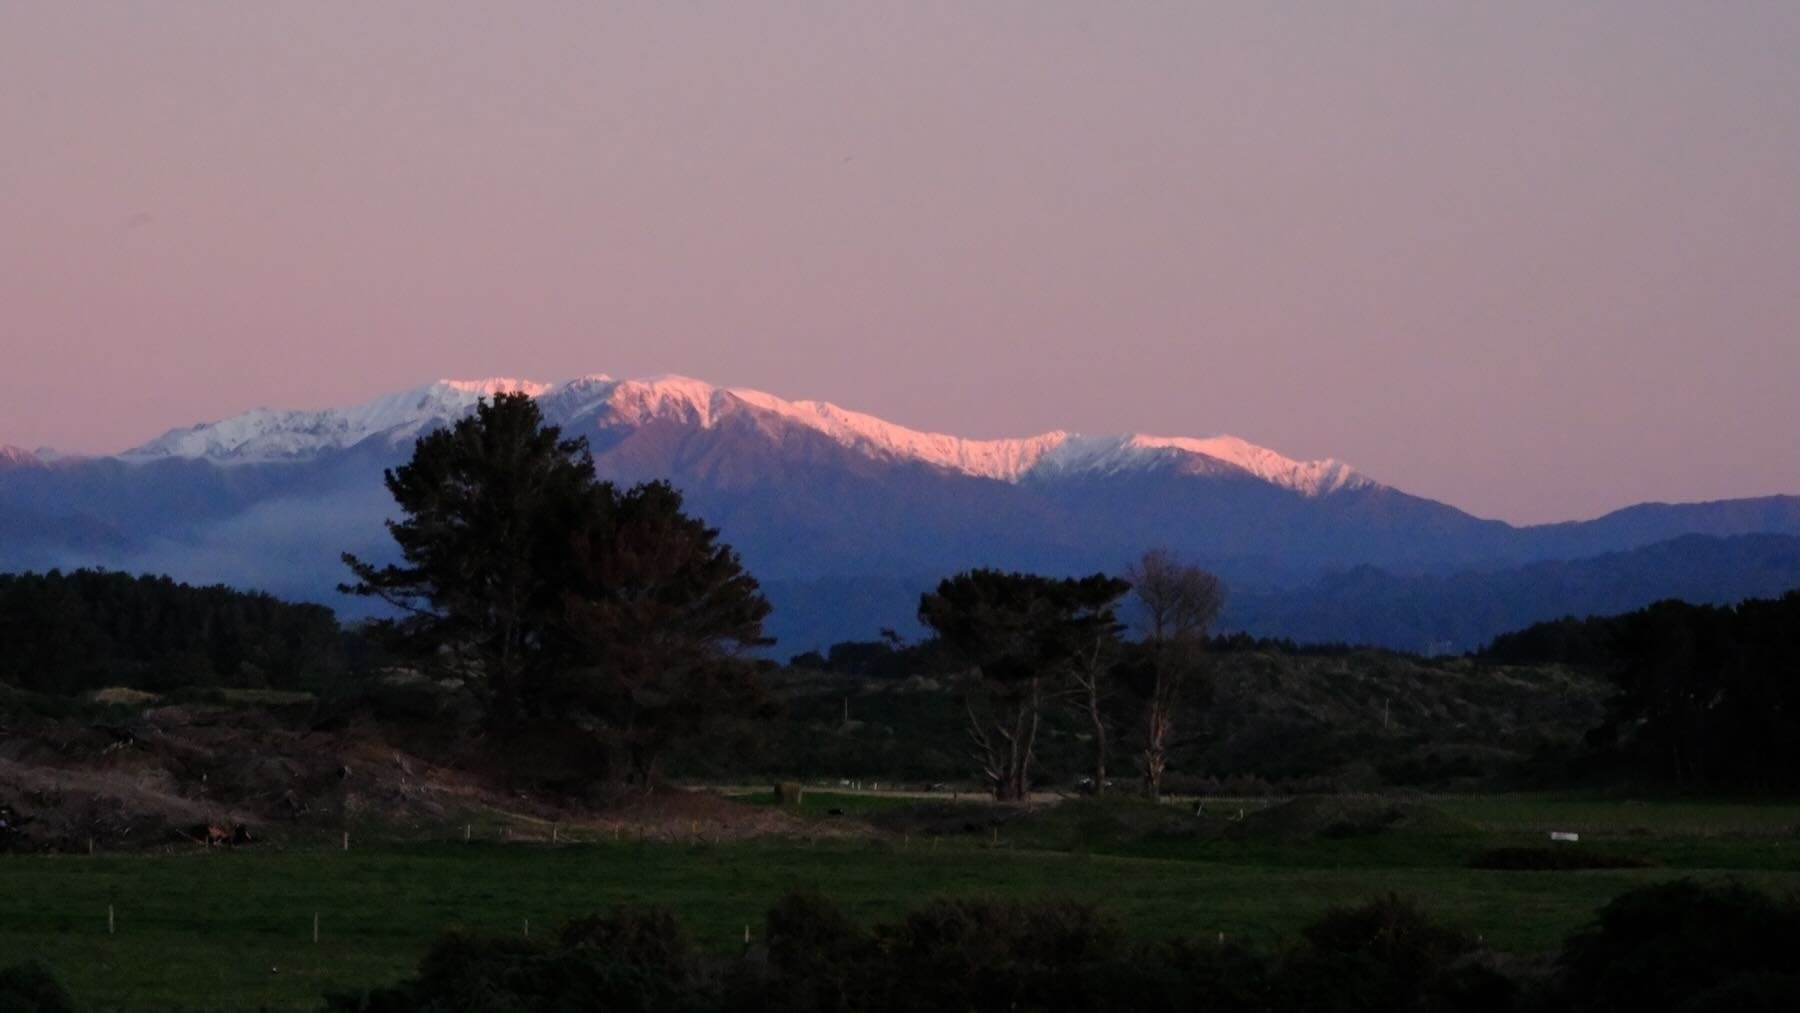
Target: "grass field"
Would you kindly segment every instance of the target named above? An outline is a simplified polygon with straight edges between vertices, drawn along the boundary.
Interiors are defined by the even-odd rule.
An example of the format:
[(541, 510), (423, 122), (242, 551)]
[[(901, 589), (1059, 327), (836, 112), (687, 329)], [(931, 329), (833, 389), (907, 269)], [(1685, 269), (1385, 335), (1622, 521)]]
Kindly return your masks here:
[[(17, 856), (0, 859), (0, 963), (33, 956), (48, 961), (91, 1009), (308, 1009), (325, 991), (384, 982), (406, 975), (433, 937), (452, 925), (496, 933), (547, 932), (573, 915), (619, 903), (665, 905), (680, 914), (700, 941), (729, 952), (780, 893), (798, 886), (818, 887), (864, 919), (893, 914), (934, 895), (1068, 896), (1096, 902), (1143, 936), (1184, 934), (1274, 940), (1330, 907), (1390, 891), (1414, 896), (1439, 917), (1480, 934), (1496, 949), (1544, 955), (1612, 896), (1636, 884), (1678, 876), (1732, 876), (1780, 892), (1800, 889), (1800, 806), (1604, 802), (1501, 796), (1428, 802), (1405, 826), (1364, 834), (1325, 836), (1271, 808), (1247, 814), (1242, 833), (1171, 832), (1187, 814), (1129, 805), (1076, 805), (1001, 821), (998, 829), (931, 843), (928, 837), (709, 845), (612, 843), (551, 846), (412, 842), (340, 850), (262, 848), (152, 856)], [(1598, 872), (1490, 872), (1467, 868), (1468, 857), (1486, 846), (1541, 841), (1546, 829), (1570, 829), (1660, 861), (1660, 869)], [(894, 806), (808, 793), (809, 813), (842, 807), (848, 816)], [(113, 906), (116, 931), (107, 933), (107, 906)], [(311, 942), (315, 911), (321, 941)]]

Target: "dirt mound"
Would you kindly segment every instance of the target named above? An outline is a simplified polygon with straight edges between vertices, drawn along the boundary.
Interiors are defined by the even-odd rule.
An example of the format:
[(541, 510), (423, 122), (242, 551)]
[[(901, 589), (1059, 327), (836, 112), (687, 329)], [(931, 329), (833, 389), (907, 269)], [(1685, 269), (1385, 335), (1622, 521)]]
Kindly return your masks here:
[(378, 836), (443, 837), (473, 826), (514, 841), (599, 839), (610, 836), (668, 840), (713, 840), (812, 833), (806, 824), (777, 810), (743, 804), (709, 793), (660, 790), (655, 793), (578, 798), (554, 788), (521, 790), (488, 750), (467, 763), (469, 748), (428, 758), (403, 748), (383, 728), (367, 723), (323, 731), (252, 708), (166, 706), (152, 708), (123, 723), (103, 725), (35, 719), (0, 728), (0, 851), (65, 851), (194, 847), (210, 840), (296, 842), (330, 840), (351, 828)]

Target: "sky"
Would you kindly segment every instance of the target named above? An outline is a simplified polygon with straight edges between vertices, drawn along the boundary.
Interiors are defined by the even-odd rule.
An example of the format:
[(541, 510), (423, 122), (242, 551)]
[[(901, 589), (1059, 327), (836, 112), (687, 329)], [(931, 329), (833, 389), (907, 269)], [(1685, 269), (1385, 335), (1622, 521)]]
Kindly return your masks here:
[(834, 3), (158, 2), (0, 3), (0, 443), (105, 453), (251, 408), (344, 406), (442, 377), (680, 374), (863, 410), (912, 427), (986, 438), (1053, 430), (1240, 436), (1297, 458), (1335, 457), (1404, 490), (1517, 523), (1590, 517), (1627, 504), (1800, 492), (1800, 7), (1786, 0), (1449, 3), (970, 2)]

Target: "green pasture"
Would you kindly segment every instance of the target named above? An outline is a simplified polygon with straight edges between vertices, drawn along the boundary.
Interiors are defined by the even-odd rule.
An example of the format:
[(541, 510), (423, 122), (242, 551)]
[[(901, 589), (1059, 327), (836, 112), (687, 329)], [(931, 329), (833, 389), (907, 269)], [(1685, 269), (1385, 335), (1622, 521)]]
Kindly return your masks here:
[[(1490, 946), (1528, 955), (1547, 955), (1606, 900), (1633, 885), (1677, 876), (1734, 877), (1781, 893), (1800, 889), (1800, 840), (1790, 832), (1800, 807), (1674, 803), (1622, 803), (1504, 797), (1415, 802), (1373, 811), (1392, 822), (1377, 826), (1336, 802), (1299, 807), (1223, 804), (1196, 818), (1188, 807), (1079, 803), (1027, 812), (969, 804), (974, 832), (887, 831), (870, 838), (711, 844), (612, 842), (549, 845), (412, 841), (339, 849), (262, 847), (155, 855), (10, 856), (0, 860), (0, 963), (35, 957), (49, 962), (80, 999), (96, 1010), (311, 1008), (324, 992), (390, 981), (408, 973), (431, 940), (449, 927), (496, 933), (550, 932), (571, 916), (616, 904), (658, 904), (678, 912), (703, 945), (734, 953), (748, 925), (755, 934), (766, 906), (787, 889), (815, 886), (864, 919), (896, 914), (934, 895), (1072, 897), (1096, 903), (1143, 937), (1188, 935), (1274, 941), (1328, 909), (1391, 891), (1413, 896), (1440, 918), (1482, 935)], [(1486, 847), (1539, 841), (1551, 825), (1654, 859), (1659, 868), (1597, 872), (1493, 872), (1469, 868), (1469, 856)], [(844, 797), (809, 793), (807, 807), (845, 808)], [(885, 817), (905, 817), (899, 800), (878, 796)]]

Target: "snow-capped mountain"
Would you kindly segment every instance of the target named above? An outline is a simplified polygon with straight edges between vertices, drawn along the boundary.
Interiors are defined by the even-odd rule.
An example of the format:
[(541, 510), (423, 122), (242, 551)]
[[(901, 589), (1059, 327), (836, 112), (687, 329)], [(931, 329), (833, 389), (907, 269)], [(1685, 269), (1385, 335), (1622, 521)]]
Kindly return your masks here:
[(1310, 497), (1373, 484), (1341, 462), (1329, 460), (1302, 462), (1229, 435), (1202, 439), (1140, 435), (1092, 436), (1057, 431), (1016, 439), (977, 440), (915, 430), (819, 400), (790, 401), (756, 390), (720, 387), (679, 375), (620, 380), (598, 373), (555, 385), (515, 379), (443, 380), (351, 408), (316, 411), (257, 410), (222, 421), (175, 430), (121, 455), (128, 459), (193, 458), (228, 464), (299, 460), (350, 447), (377, 436), (398, 444), (471, 411), (477, 399), (520, 390), (539, 399), (548, 420), (573, 432), (602, 428), (639, 427), (661, 421), (712, 430), (729, 418), (748, 416), (817, 432), (845, 449), (875, 460), (922, 464), (965, 475), (1013, 483), (1043, 478), (1173, 467), (1196, 473), (1249, 476)]
[[(1800, 534), (1800, 497), (1630, 508), (1591, 522), (1516, 528), (1382, 485), (1333, 460), (1301, 461), (1231, 436), (1197, 438), (1052, 432), (1012, 439), (979, 440), (916, 430), (821, 401), (797, 400), (675, 376), (623, 380), (597, 374), (550, 385), (517, 379), (437, 382), (348, 408), (311, 411), (262, 410), (173, 431), (118, 456), (80, 457), (0, 450), (0, 570), (94, 565), (248, 587), (354, 609), (333, 590), (344, 577), (340, 552), (390, 559), (394, 547), (383, 523), (395, 513), (381, 471), (405, 461), (417, 436), (469, 413), (480, 398), (520, 390), (536, 398), (547, 420), (589, 440), (599, 477), (624, 484), (664, 478), (681, 490), (688, 510), (717, 528), (766, 587), (774, 608), (771, 632), (793, 651), (908, 624), (921, 591), (943, 576), (977, 565), (1063, 574), (1115, 571), (1148, 547), (1163, 547), (1219, 571), (1240, 601), (1262, 601), (1256, 633), (1299, 633), (1416, 647), (1417, 621), (1439, 607), (1433, 591), (1352, 618), (1335, 604), (1365, 585), (1368, 566), (1429, 581), (1460, 571), (1478, 591), (1485, 574), (1539, 561), (1586, 559), (1688, 535)], [(1793, 567), (1760, 542), (1742, 544), (1702, 567), (1688, 551), (1683, 572), (1705, 573), (1711, 601), (1776, 585)], [(1615, 605), (1671, 592), (1662, 570), (1631, 571), (1609, 564)], [(1771, 559), (1767, 573), (1746, 572), (1751, 557)], [(1454, 638), (1480, 626), (1433, 626)]]
[(470, 410), (478, 399), (503, 391), (543, 392), (544, 386), (510, 378), (466, 381), (445, 380), (384, 397), (352, 408), (311, 411), (257, 409), (222, 421), (173, 430), (120, 456), (128, 459), (197, 458), (223, 463), (251, 463), (302, 459), (349, 447), (375, 436), (410, 437), (453, 420)]

